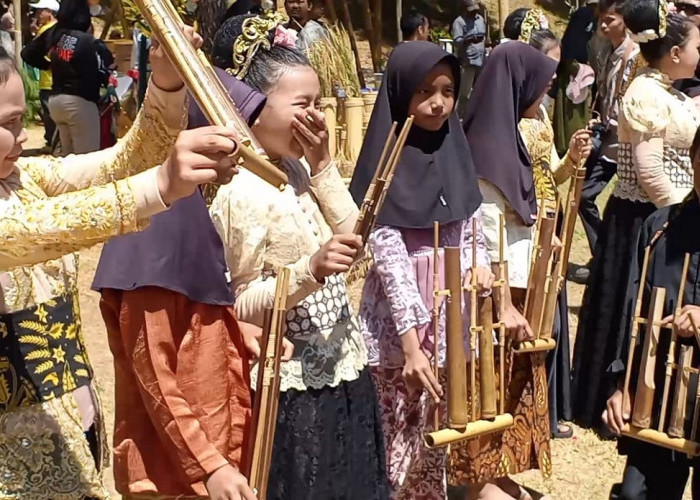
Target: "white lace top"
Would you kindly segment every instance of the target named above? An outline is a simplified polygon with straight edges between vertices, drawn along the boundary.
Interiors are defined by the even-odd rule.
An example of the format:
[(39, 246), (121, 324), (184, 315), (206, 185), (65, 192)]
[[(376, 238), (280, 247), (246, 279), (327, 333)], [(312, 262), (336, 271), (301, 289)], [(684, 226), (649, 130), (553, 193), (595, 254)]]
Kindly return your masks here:
[(697, 109), (691, 98), (672, 88), (671, 81), (663, 74), (651, 68), (644, 68), (633, 81), (623, 97), (619, 116), (618, 133), (620, 141), (618, 155), (618, 181), (614, 193), (615, 197), (638, 202), (651, 202), (660, 207), (681, 202), (693, 185), (693, 173), (689, 150), (700, 121)]
[[(224, 243), (227, 262), (232, 274), (232, 282), (236, 296), (235, 309), (238, 319), (261, 326), (265, 309), (272, 306), (276, 284), (276, 269), (280, 266), (290, 266), (286, 336), (295, 346), (292, 360), (281, 364), (281, 390), (333, 387), (344, 381), (356, 380), (367, 362), (367, 354), (358, 322), (349, 305), (344, 277), (340, 275), (331, 276), (321, 285), (309, 271), (309, 258), (336, 232), (345, 232), (354, 225), (358, 211), (335, 166), (331, 165), (314, 177), (309, 177), (308, 166), (296, 162), (287, 167), (290, 180), (283, 192), (269, 185), (248, 171), (242, 169), (232, 182), (219, 189), (210, 209), (213, 221)], [(257, 364), (250, 375), (255, 385)]]

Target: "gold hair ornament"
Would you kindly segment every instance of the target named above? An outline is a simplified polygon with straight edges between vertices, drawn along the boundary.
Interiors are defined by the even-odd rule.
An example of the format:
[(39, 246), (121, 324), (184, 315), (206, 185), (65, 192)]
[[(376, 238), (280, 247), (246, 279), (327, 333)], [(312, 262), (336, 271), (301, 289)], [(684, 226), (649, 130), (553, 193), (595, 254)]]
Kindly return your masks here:
[(273, 46), (269, 36), (271, 32), (284, 22), (284, 17), (279, 13), (268, 9), (264, 14), (246, 19), (242, 24), (242, 32), (235, 40), (232, 49), (233, 53), (232, 58), (233, 63), (231, 68), (226, 69), (226, 72), (240, 80), (244, 78), (248, 71), (254, 57), (260, 48), (268, 50)]
[(518, 40), (529, 44), (533, 31), (543, 30), (549, 28), (549, 23), (547, 18), (541, 9), (529, 9), (523, 19)]

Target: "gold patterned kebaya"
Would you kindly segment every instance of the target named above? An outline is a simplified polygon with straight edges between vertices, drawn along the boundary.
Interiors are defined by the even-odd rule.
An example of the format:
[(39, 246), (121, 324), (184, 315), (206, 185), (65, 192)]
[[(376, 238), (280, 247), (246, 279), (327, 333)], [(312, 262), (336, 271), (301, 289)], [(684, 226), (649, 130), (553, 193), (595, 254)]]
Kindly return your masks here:
[[(91, 386), (92, 372), (82, 335), (77, 297), (78, 256), (72, 252), (146, 226), (148, 217), (165, 209), (158, 191), (155, 168), (165, 157), (185, 122), (185, 91), (166, 93), (151, 85), (141, 113), (127, 136), (114, 147), (103, 151), (63, 158), (21, 158), (8, 177), (0, 180), (0, 499), (63, 500), (91, 497), (107, 498), (100, 471), (106, 463), (103, 426), (96, 393)], [(94, 457), (84, 433), (94, 429), (98, 446)]]

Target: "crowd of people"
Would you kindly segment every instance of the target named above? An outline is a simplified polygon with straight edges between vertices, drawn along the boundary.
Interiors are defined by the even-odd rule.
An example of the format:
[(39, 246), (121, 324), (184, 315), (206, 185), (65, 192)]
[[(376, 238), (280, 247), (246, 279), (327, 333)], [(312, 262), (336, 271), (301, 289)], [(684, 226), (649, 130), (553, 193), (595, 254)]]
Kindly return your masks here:
[[(208, 58), (266, 155), (290, 180), (284, 188), (273, 187), (244, 167), (239, 135), (229, 127), (210, 126), (159, 43), (150, 44), (150, 80), (141, 110), (127, 135), (112, 147), (100, 150), (97, 101), (115, 61), (103, 42), (91, 35), (91, 16), (100, 15), (99, 2), (41, 0), (32, 6), (37, 30), (20, 55), (40, 72), (40, 92), (47, 141), (59, 134), (63, 156), (23, 156), (25, 89), (10, 49), (0, 45), (0, 497), (43, 500), (109, 498), (103, 473), (112, 458), (115, 488), (126, 499), (211, 498), (215, 500), (256, 499), (246, 477), (264, 318), (275, 301), (279, 268), (289, 269), (279, 401), (266, 498), (439, 500), (451, 493), (465, 499), (538, 499), (509, 476), (532, 469), (553, 474), (550, 440), (573, 436), (572, 420), (617, 441), (628, 466), (611, 499), (681, 499), (695, 458), (623, 436), (634, 400), (623, 380), (629, 359), (639, 363), (639, 340), (630, 357), (637, 290), (642, 287), (645, 314), (654, 287), (665, 287), (664, 320), (685, 344), (700, 338), (699, 266), (700, 175), (700, 30), (700, 5), (691, 0), (671, 6), (660, 0), (592, 0), (574, 13), (561, 41), (540, 9), (520, 8), (506, 18), (499, 43), (491, 47), (486, 20), (476, 0), (463, 0), (452, 28), (454, 55), (431, 42), (429, 18), (412, 10), (399, 22), (404, 40), (391, 51), (349, 188), (331, 155), (318, 75), (304, 52), (328, 32), (308, 0), (286, 0), (287, 19), (257, 2), (233, 1), (211, 44)], [(435, 237), (439, 248), (459, 248), (462, 283), (495, 300), (494, 317), (507, 331), (503, 408), (514, 418), (509, 428), (441, 448), (426, 447), (425, 435), (448, 424), (447, 302), (435, 303), (436, 286), (443, 288), (445, 251), (434, 252)], [(566, 285), (558, 293), (551, 351), (516, 355), (509, 349), (535, 338), (524, 309), (537, 254), (535, 234), (542, 215), (562, 221), (565, 210), (557, 190), (585, 167), (579, 213), (594, 258), (569, 276), (586, 284), (572, 358)], [(104, 242), (92, 286), (97, 291), (115, 372), (114, 391), (99, 396), (82, 331), (78, 295), (78, 251)], [(389, 190), (366, 243), (354, 231), (362, 203), (385, 153), (385, 138), (411, 118), (413, 122)], [(345, 276), (355, 262), (370, 256), (358, 311), (352, 309)], [(468, 300), (462, 302), (465, 356), (475, 365), (470, 316)], [(100, 397), (114, 398), (114, 435), (109, 447)], [(617, 181), (601, 219), (594, 202), (616, 174)], [(195, 48), (204, 42), (192, 28), (183, 29)], [(654, 376), (662, 386), (667, 367), (658, 362)], [(659, 359), (675, 346), (666, 340), (657, 346)], [(700, 498), (700, 476), (692, 478), (693, 498)], [(552, 247), (561, 249), (562, 227), (552, 237)], [(688, 408), (698, 406), (691, 389)], [(689, 411), (686, 427), (697, 424)]]

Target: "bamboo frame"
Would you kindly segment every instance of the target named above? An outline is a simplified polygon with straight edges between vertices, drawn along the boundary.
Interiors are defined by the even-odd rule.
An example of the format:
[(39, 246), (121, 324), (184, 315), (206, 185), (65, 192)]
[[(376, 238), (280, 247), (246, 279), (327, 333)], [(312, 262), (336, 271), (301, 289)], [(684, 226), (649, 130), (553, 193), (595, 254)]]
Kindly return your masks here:
[(200, 107), (207, 118), (213, 125), (226, 126), (231, 124), (238, 134), (240, 145), (240, 164), (273, 186), (283, 189), (288, 182), (287, 175), (268, 161), (262, 148), (221, 82), (216, 75), (211, 65), (202, 52), (194, 48), (185, 35), (181, 27), (182, 21), (169, 0), (134, 0), (137, 6)]
[(392, 126), (383, 148), (376, 170), (365, 195), (360, 210), (353, 232), (357, 235), (361, 236), (363, 244), (366, 244), (370, 232), (382, 207), (399, 161), (405, 143), (413, 123), (413, 115), (405, 122), (390, 152), (390, 148), (396, 133), (397, 125), (395, 121)]
[[(505, 326), (502, 321), (494, 325), (492, 315), (492, 297), (487, 297), (480, 301), (476, 285), (476, 252), (474, 247), (472, 253), (471, 282), (465, 286), (462, 280), (460, 257), (461, 252), (459, 247), (445, 247), (444, 252), (445, 290), (434, 289), (434, 319), (441, 296), (447, 296), (446, 311), (447, 427), (427, 433), (424, 437), (426, 446), (433, 448), (495, 432), (503, 431), (514, 424), (513, 416), (505, 411)], [(493, 286), (499, 290), (500, 317), (503, 317), (506, 281), (503, 257), (504, 233), (503, 229), (504, 221), (501, 216), (499, 236), (501, 261), (499, 265), (499, 276)], [(470, 313), (469, 342), (470, 358), (468, 371), (464, 341), (464, 330), (462, 322), (462, 299), (466, 291), (470, 296)], [(496, 382), (494, 357), (493, 332), (495, 326), (499, 329), (500, 379)], [(439, 239), (435, 238), (434, 258), (438, 256)], [(477, 373), (477, 345), (481, 347), (479, 354), (479, 369)], [(437, 282), (437, 272), (434, 267), (434, 282)]]
[[(640, 317), (651, 251), (650, 245), (645, 250), (639, 287), (636, 300), (623, 387), (623, 408), (629, 405), (630, 382), (632, 378), (639, 331), (640, 326), (644, 325), (646, 330), (639, 368), (636, 395), (633, 402), (631, 422), (622, 429), (623, 435), (686, 454), (691, 458), (700, 455), (700, 444), (697, 440), (698, 419), (700, 415), (700, 383), (698, 386), (692, 416), (692, 428), (689, 438), (685, 437), (684, 421), (687, 410), (686, 399), (690, 373), (700, 374), (699, 368), (691, 366), (693, 351), (700, 347), (700, 334), (691, 318), (695, 333), (696, 344), (692, 346), (684, 345), (679, 347), (680, 353), (676, 362), (678, 332), (674, 324), (682, 309), (682, 302), (686, 286), (691, 255), (685, 254), (672, 322), (665, 323), (660, 320), (664, 317), (665, 289), (656, 287), (652, 291), (649, 303), (647, 318)], [(669, 350), (666, 358), (660, 404), (656, 399), (657, 389), (655, 385), (656, 367), (656, 352), (662, 334), (670, 330)], [(676, 373), (676, 385), (667, 429), (668, 402), (674, 369)], [(658, 407), (658, 417), (654, 416)]]
[(283, 267), (278, 270), (273, 309), (267, 310), (261, 346), (261, 358), (259, 362), (250, 436), (253, 440), (249, 447), (248, 473), (249, 483), (254, 492), (260, 500), (264, 500), (267, 495), (267, 488), (277, 419), (281, 379), (280, 372), (281, 357), (283, 353), (284, 325), (290, 273), (289, 268)]

